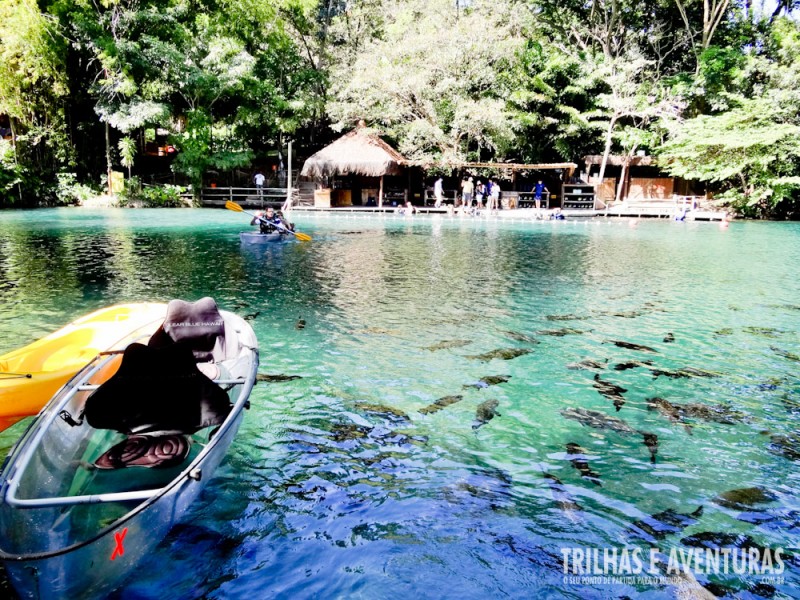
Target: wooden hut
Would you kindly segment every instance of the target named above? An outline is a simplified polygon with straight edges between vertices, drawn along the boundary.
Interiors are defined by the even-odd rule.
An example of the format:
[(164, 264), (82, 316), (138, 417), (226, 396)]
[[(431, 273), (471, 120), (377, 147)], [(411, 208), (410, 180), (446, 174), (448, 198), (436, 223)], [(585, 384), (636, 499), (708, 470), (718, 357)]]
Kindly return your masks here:
[[(374, 201), (379, 206), (383, 206), (385, 195), (385, 177), (400, 176), (405, 158), (385, 142), (375, 133), (360, 127), (346, 134), (319, 151), (306, 160), (301, 172), (301, 176), (312, 178), (320, 183), (320, 188), (315, 191), (315, 206), (348, 206), (354, 204), (369, 204)], [(393, 199), (402, 200), (406, 198), (407, 190), (392, 189)]]

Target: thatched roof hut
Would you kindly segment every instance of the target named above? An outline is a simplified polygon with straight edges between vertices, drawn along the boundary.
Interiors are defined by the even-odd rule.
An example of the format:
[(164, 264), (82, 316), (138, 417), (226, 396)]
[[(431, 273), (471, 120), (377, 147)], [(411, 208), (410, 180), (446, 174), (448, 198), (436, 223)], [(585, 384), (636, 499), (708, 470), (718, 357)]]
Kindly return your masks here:
[(405, 162), (404, 157), (375, 134), (363, 128), (358, 128), (348, 133), (316, 153), (305, 161), (301, 175), (319, 179), (337, 175), (361, 175), (371, 177), (398, 174), (400, 165)]

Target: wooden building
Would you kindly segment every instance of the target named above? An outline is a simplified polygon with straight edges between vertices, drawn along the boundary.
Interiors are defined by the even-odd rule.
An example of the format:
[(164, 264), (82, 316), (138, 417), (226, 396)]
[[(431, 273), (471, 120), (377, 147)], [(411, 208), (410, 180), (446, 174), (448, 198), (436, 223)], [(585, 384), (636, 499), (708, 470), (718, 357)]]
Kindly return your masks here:
[(655, 158), (651, 156), (629, 156), (610, 155), (607, 160), (605, 173), (602, 182), (596, 181), (602, 161), (602, 155), (591, 155), (583, 157), (589, 181), (597, 185), (596, 198), (604, 203), (614, 202), (619, 192), (619, 201), (672, 200), (674, 196), (698, 196), (705, 192), (697, 183), (667, 175), (659, 169)]
[(406, 162), (403, 156), (372, 132), (365, 128), (359, 127), (336, 140), (307, 159), (301, 171), (301, 176), (314, 179), (317, 183), (314, 202), (315, 206), (330, 207), (359, 205), (366, 206), (382, 206), (386, 200), (405, 201), (410, 187), (408, 170), (403, 166)]

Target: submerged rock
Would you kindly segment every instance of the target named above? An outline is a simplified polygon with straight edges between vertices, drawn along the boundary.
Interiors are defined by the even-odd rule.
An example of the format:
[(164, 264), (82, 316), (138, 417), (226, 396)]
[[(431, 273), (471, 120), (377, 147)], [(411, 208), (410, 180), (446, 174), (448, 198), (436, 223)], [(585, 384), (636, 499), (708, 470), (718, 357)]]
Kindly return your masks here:
[(565, 315), (547, 315), (546, 319), (550, 321), (558, 321), (581, 320), (587, 320), (592, 318), (592, 315), (586, 315), (582, 316), (571, 314)]

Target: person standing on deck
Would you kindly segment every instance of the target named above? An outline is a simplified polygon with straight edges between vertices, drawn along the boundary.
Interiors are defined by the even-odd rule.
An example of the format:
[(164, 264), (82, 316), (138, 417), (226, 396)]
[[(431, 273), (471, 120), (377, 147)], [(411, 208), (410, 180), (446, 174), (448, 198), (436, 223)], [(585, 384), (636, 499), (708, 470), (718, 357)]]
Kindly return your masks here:
[(472, 204), (474, 188), (473, 178), (469, 177), (468, 179), (462, 182), (462, 195), (463, 205), (468, 208), (470, 208)]
[(541, 201), (544, 193), (550, 194), (548, 189), (540, 178), (533, 188), (535, 205), (536, 209), (540, 209)]
[(443, 180), (440, 176), (436, 181), (434, 185), (434, 195), (435, 201), (434, 206), (437, 208), (441, 207), (443, 200)]
[(491, 185), (491, 191), (489, 196), (490, 198), (489, 204), (490, 212), (492, 211), (499, 212), (499, 207), (500, 187), (498, 183), (492, 180)]
[(261, 171), (258, 171), (254, 177), (253, 180), (257, 190), (257, 194), (259, 198), (263, 198), (263, 188), (265, 180), (265, 177)]
[(475, 193), (476, 205), (477, 209), (483, 209), (483, 200), (485, 193), (485, 187), (483, 183), (478, 179), (475, 188)]

